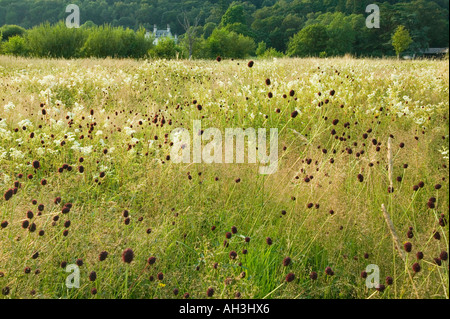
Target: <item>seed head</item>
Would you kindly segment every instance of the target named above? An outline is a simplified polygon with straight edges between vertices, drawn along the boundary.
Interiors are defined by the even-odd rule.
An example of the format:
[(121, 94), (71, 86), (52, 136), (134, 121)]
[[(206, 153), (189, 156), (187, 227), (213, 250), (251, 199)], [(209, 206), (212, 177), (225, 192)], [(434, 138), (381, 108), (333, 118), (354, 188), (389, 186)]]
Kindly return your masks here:
[(128, 264), (132, 262), (134, 258), (134, 253), (132, 249), (128, 248), (129, 249), (125, 249), (122, 254), (122, 258), (123, 262), (128, 263)]

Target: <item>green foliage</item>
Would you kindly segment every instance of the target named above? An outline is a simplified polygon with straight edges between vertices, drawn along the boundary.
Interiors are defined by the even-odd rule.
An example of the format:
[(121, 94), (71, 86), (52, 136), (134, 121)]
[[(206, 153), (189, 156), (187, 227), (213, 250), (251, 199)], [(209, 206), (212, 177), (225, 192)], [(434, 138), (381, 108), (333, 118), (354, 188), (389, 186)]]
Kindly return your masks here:
[(262, 42), (259, 42), (257, 47), (255, 53), (258, 57), (262, 56), (265, 52), (267, 48), (267, 46), (265, 42), (264, 41), (260, 41)]
[(172, 59), (177, 58), (181, 52), (181, 47), (177, 46), (174, 40), (170, 38), (160, 38), (158, 41), (157, 45), (152, 48), (149, 52), (149, 55), (154, 58)]
[(207, 53), (210, 58), (221, 56), (227, 58), (244, 58), (248, 56), (253, 54), (256, 46), (254, 40), (241, 34), (236, 34), (238, 33), (228, 31), (225, 29), (215, 29), (212, 34), (207, 40), (206, 43)]
[(25, 39), (20, 36), (16, 35), (11, 37), (6, 42), (2, 43), (0, 43), (1, 47), (0, 53), (1, 52), (7, 55), (22, 56), (27, 56), (29, 51), (26, 44)]
[(80, 51), (86, 38), (86, 33), (83, 29), (75, 28), (67, 28), (63, 22), (60, 22), (53, 26), (47, 23), (35, 27), (27, 32), (26, 39), (27, 44), (30, 49), (30, 55), (38, 57), (67, 58), (80, 57)]
[(230, 5), (230, 6), (222, 17), (221, 21), (219, 26), (222, 27), (233, 24), (245, 24), (246, 20), (244, 14), (244, 8), (243, 6), (239, 4), (234, 4), (236, 5)]
[(287, 54), (290, 56), (306, 57), (307, 56), (318, 56), (322, 52), (326, 50), (329, 37), (327, 33), (327, 29), (322, 25), (318, 24), (314, 24), (308, 26), (303, 29), (293, 37), (289, 41)]
[(82, 49), (83, 56), (90, 57), (104, 58), (106, 57), (125, 58), (129, 57), (134, 58), (140, 58), (145, 57), (152, 45), (151, 38), (145, 38), (145, 29), (140, 29), (137, 33), (130, 29), (124, 29), (121, 27), (113, 27), (109, 25), (105, 25), (97, 28), (92, 28), (88, 33), (88, 37)]
[(395, 33), (393, 34), (392, 39), (392, 44), (396, 53), (397, 56), (399, 57), (401, 53), (408, 49), (408, 48), (413, 41), (410, 35), (408, 30), (403, 26), (402, 25), (397, 28), (397, 29)]
[(284, 54), (283, 53), (278, 51), (274, 48), (267, 48), (265, 42), (260, 42), (255, 52), (258, 57), (261, 58), (280, 58), (284, 56)]
[(23, 27), (16, 25), (5, 25), (0, 28), (0, 40), (6, 41), (11, 37), (18, 35), (19, 36), (23, 36), (23, 35), (26, 31)]

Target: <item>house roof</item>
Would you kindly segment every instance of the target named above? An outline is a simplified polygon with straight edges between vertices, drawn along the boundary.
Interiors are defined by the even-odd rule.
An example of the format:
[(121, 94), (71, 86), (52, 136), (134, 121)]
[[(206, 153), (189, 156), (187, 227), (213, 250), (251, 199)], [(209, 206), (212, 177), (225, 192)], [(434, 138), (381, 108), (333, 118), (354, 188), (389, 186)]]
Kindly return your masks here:
[(155, 35), (155, 37), (160, 38), (158, 37), (163, 37), (172, 36), (171, 32), (166, 30), (157, 30)]

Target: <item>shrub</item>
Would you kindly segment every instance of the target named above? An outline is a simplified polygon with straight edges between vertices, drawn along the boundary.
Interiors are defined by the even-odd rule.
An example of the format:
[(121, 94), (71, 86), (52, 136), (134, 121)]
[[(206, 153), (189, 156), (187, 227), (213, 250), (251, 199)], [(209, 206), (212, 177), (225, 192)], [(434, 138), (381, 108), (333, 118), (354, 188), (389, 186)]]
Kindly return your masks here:
[(1, 46), (1, 52), (8, 55), (20, 56), (24, 56), (28, 55), (28, 49), (24, 38), (20, 36), (16, 35), (11, 37), (10, 37), (8, 41), (3, 43)]
[(65, 58), (72, 58), (80, 56), (80, 52), (87, 35), (86, 30), (79, 28), (67, 28), (63, 22), (60, 22), (53, 26), (48, 23), (37, 26), (27, 32), (26, 40), (30, 49), (30, 54), (33, 56), (42, 57)]
[(153, 49), (151, 49), (149, 53), (151, 57), (156, 58), (172, 59), (177, 57), (177, 52), (178, 54), (182, 51), (181, 50), (172, 39), (168, 38), (161, 38)]
[(255, 47), (255, 43), (253, 39), (240, 34), (234, 32), (230, 32), (224, 29), (215, 29), (211, 35), (206, 42), (207, 51), (210, 58), (214, 58), (220, 56), (227, 58), (244, 58), (254, 53)]
[(0, 28), (0, 40), (6, 41), (10, 38), (14, 36), (22, 36), (25, 34), (26, 30), (23, 28), (19, 26), (15, 25), (5, 25), (1, 27)]
[(124, 29), (121, 27), (113, 27), (109, 25), (105, 25), (97, 28), (91, 28), (88, 33), (88, 37), (82, 49), (82, 52), (85, 57), (94, 57), (103, 58), (107, 57), (124, 58), (130, 57), (135, 58), (144, 58), (152, 45), (152, 38), (145, 38), (145, 29), (140, 29), (137, 33), (130, 29)]

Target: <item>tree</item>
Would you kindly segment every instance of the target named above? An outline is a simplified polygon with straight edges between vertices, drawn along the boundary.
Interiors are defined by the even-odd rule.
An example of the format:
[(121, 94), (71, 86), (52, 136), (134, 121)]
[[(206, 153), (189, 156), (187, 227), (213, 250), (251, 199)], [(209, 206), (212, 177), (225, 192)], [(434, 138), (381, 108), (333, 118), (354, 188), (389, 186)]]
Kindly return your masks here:
[(401, 53), (408, 49), (408, 48), (412, 42), (413, 42), (408, 30), (402, 25), (398, 26), (395, 32), (392, 37), (392, 44), (396, 53), (397, 57), (398, 58), (399, 58)]
[(245, 24), (246, 20), (244, 14), (244, 8), (242, 5), (238, 4), (232, 4), (227, 10), (222, 17), (220, 24), (220, 27), (224, 27), (228, 25), (238, 23)]
[(195, 32), (197, 28), (199, 21), (199, 16), (197, 16), (194, 20), (192, 26), (190, 20), (185, 10), (182, 14), (181, 19), (177, 17), (178, 21), (182, 26), (185, 32), (184, 39), (186, 40), (188, 47), (189, 56), (189, 60), (192, 58), (193, 48), (196, 36), (195, 37)]
[(306, 27), (292, 37), (289, 41), (288, 46), (287, 55), (292, 56), (306, 57), (307, 56), (318, 56), (322, 52), (326, 50), (329, 38), (326, 27), (322, 25), (318, 24), (314, 24)]

